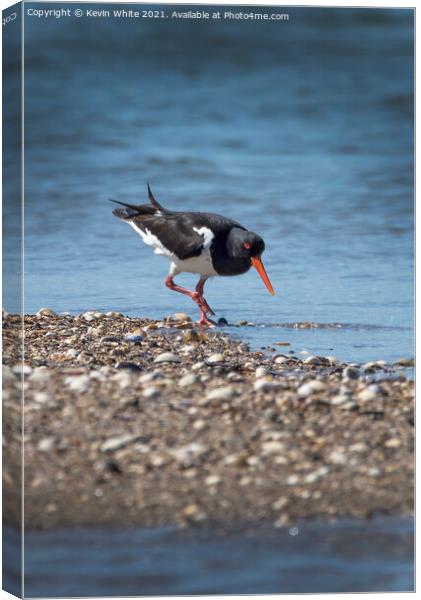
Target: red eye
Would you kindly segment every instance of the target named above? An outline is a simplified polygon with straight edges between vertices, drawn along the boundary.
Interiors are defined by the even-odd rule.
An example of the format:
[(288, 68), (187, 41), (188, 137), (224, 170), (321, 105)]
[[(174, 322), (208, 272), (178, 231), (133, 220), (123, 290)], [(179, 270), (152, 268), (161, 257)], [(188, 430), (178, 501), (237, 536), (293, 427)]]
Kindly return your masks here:
[(243, 246), (244, 246), (244, 248), (248, 250), (249, 249), (251, 248), (251, 244), (246, 242), (245, 242)]

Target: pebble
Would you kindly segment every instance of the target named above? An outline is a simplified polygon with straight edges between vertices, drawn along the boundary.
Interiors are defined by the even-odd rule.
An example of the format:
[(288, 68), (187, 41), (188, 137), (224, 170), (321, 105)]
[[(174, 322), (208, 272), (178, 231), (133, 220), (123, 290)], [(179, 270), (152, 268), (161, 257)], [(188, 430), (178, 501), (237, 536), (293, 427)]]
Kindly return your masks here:
[(191, 369), (196, 371), (202, 369), (205, 365), (206, 364), (202, 361), (200, 361), (192, 365)]
[(267, 378), (262, 378), (256, 380), (253, 385), (253, 388), (255, 392), (267, 392), (273, 390), (275, 390), (279, 388), (279, 383), (271, 379)]
[(267, 373), (266, 368), (262, 366), (259, 366), (255, 371), (255, 375), (256, 379), (259, 379), (265, 377)]
[(89, 360), (93, 357), (91, 355), (84, 351), (83, 351), (78, 354), (76, 361), (83, 364), (90, 361)]
[(401, 358), (397, 360), (395, 364), (399, 366), (408, 367), (414, 367), (415, 365), (415, 360), (412, 358)]
[(321, 381), (317, 380), (313, 380), (305, 383), (299, 387), (297, 391), (300, 396), (306, 397), (316, 392), (326, 390), (326, 384)]
[(187, 445), (171, 451), (171, 454), (174, 458), (179, 463), (186, 468), (190, 467), (197, 463), (200, 458), (208, 452), (208, 447), (200, 443), (194, 442)]
[(95, 311), (87, 311), (81, 315), (81, 319), (82, 318), (88, 322), (92, 322), (92, 321), (96, 320), (102, 316), (102, 314)]
[(120, 338), (119, 336), (111, 335), (106, 335), (101, 338), (99, 343), (101, 344), (112, 343), (116, 343), (120, 342)]
[(137, 364), (133, 362), (129, 361), (126, 361), (122, 360), (124, 361), (120, 361), (114, 366), (118, 369), (120, 369), (129, 370), (135, 372), (141, 371), (141, 367)]
[(221, 477), (217, 475), (209, 475), (205, 480), (205, 484), (209, 486), (217, 485), (221, 481)]
[(215, 353), (217, 354), (213, 354), (208, 357), (207, 356), (206, 362), (207, 364), (212, 365), (224, 362), (225, 361), (225, 357), (224, 355), (220, 353)]
[(307, 475), (306, 475), (305, 479), (304, 479), (306, 483), (313, 483), (319, 480), (319, 479), (323, 477), (329, 472), (329, 468), (327, 466), (323, 466)]
[(185, 313), (174, 313), (173, 316), (172, 316), (175, 321), (186, 322), (191, 322), (191, 318)]
[(158, 397), (160, 394), (161, 393), (159, 389), (151, 386), (152, 387), (148, 387), (143, 390), (142, 395), (145, 398), (149, 399)]
[(145, 383), (149, 383), (155, 379), (156, 379), (158, 374), (157, 373), (156, 371), (152, 372), (149, 372), (144, 374), (139, 377), (138, 381), (143, 384)]
[(368, 362), (363, 365), (362, 366), (363, 371), (367, 372), (371, 372), (377, 370), (381, 368), (376, 361), (372, 361)]
[(276, 441), (267, 441), (269, 442), (264, 442), (262, 445), (262, 451), (263, 455), (279, 454), (285, 451), (285, 446), (282, 442)]
[(346, 454), (343, 451), (339, 450), (335, 450), (330, 453), (328, 457), (330, 463), (341, 465), (346, 464), (347, 460)]
[(205, 520), (207, 516), (205, 512), (201, 510), (199, 506), (196, 504), (191, 504), (186, 506), (183, 510), (183, 514), (185, 517), (194, 521), (200, 521)]
[(15, 375), (19, 375), (23, 374), (23, 376), (27, 376), (31, 374), (32, 372), (32, 368), (31, 366), (20, 363), (18, 363), (12, 367), (12, 371)]
[(66, 351), (65, 356), (68, 358), (75, 358), (79, 353), (76, 349), (72, 348), (71, 348)]
[(385, 447), (390, 448), (397, 448), (401, 446), (401, 442), (400, 439), (396, 438), (390, 438), (384, 443)]
[(195, 421), (192, 426), (194, 430), (198, 431), (202, 431), (206, 427), (206, 423), (205, 420), (201, 419), (199, 419)]
[(224, 386), (222, 387), (216, 388), (212, 390), (207, 394), (205, 398), (207, 402), (218, 401), (225, 401), (229, 400), (233, 398), (235, 394), (235, 388), (231, 386)]
[(112, 380), (116, 382), (118, 386), (122, 389), (124, 389), (130, 386), (131, 384), (131, 379), (130, 375), (128, 371), (123, 370), (123, 371), (116, 373), (112, 378)]
[(182, 346), (181, 351), (184, 354), (190, 354), (196, 351), (197, 347), (196, 344), (190, 344)]
[(368, 450), (368, 446), (364, 443), (360, 442), (350, 445), (349, 448), (349, 452), (357, 453), (361, 453), (367, 450)]
[(52, 437), (48, 437), (40, 440), (37, 446), (37, 449), (41, 452), (49, 452), (53, 449), (55, 441), (56, 440)]
[(286, 480), (287, 485), (296, 485), (298, 484), (300, 480), (298, 476), (293, 474), (293, 475), (288, 476)]
[(217, 326), (221, 327), (228, 326), (229, 324), (226, 318), (222, 317), (220, 317), (217, 322)]
[(322, 363), (321, 359), (319, 357), (315, 356), (310, 356), (305, 359), (304, 359), (303, 363), (307, 365), (321, 365)]
[(90, 379), (88, 375), (83, 375), (79, 376), (70, 376), (65, 378), (65, 384), (73, 391), (83, 393), (87, 391), (90, 385)]
[(184, 333), (183, 338), (184, 342), (197, 342), (200, 340), (200, 336), (198, 332), (193, 329), (189, 329), (191, 330), (188, 330)]
[(197, 374), (193, 373), (189, 373), (185, 375), (178, 381), (178, 385), (181, 387), (189, 387), (197, 383), (200, 379), (200, 378)]
[[(125, 342), (132, 342), (136, 343), (140, 342), (144, 339), (142, 335), (138, 334), (127, 334), (123, 338)], [(113, 341), (117, 341), (115, 340), (110, 340)]]
[(130, 434), (126, 434), (110, 438), (101, 444), (99, 448), (100, 452), (111, 452), (122, 448), (137, 440), (139, 436)]
[(360, 373), (359, 369), (354, 367), (348, 366), (343, 371), (342, 375), (344, 379), (355, 380), (359, 379)]
[(57, 317), (57, 313), (51, 309), (49, 308), (41, 308), (36, 314), (37, 317)]
[(348, 401), (341, 405), (341, 410), (351, 411), (356, 409), (357, 407), (358, 409), (358, 405), (355, 401), (349, 400)]
[(45, 404), (49, 403), (52, 399), (52, 397), (50, 393), (46, 392), (38, 392), (34, 394), (34, 401), (39, 404)]
[(363, 402), (368, 402), (374, 400), (376, 400), (382, 393), (382, 389), (377, 385), (371, 385), (361, 391), (358, 395), (358, 399)]
[(288, 497), (284, 496), (282, 496), (279, 498), (273, 503), (272, 508), (275, 510), (281, 510), (285, 508), (289, 502), (289, 501)]
[(157, 364), (162, 363), (167, 363), (165, 362), (172, 363), (177, 363), (181, 362), (181, 359), (176, 355), (170, 352), (164, 352), (156, 357), (153, 362)]
[(288, 362), (289, 358), (285, 356), (277, 356), (274, 360), (275, 363), (278, 364), (283, 364), (287, 362)]
[(334, 406), (339, 406), (345, 404), (349, 399), (350, 398), (346, 395), (342, 394), (339, 394), (334, 396), (330, 399), (330, 403)]

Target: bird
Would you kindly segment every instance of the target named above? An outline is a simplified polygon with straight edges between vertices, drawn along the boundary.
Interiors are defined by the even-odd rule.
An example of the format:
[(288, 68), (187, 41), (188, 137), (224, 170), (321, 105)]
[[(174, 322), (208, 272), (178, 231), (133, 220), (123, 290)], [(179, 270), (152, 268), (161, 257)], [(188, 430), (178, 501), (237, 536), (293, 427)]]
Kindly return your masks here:
[[(147, 182), (149, 204), (135, 205), (112, 199), (109, 200), (122, 206), (112, 211), (114, 215), (129, 224), (140, 236), (145, 244), (154, 249), (155, 254), (167, 257), (170, 261), (170, 270), (164, 282), (169, 289), (189, 296), (198, 306), (200, 313), (199, 325), (212, 327), (216, 323), (207, 316), (216, 315), (204, 297), (204, 287), (207, 280), (215, 276), (232, 276), (244, 274), (253, 266), (258, 272), (270, 294), (276, 295), (262, 262), (261, 256), (265, 249), (265, 243), (261, 237), (230, 218), (217, 214), (202, 212), (171, 211), (165, 208), (156, 200)], [(199, 274), (199, 280), (193, 292), (175, 283), (174, 278), (182, 272)]]

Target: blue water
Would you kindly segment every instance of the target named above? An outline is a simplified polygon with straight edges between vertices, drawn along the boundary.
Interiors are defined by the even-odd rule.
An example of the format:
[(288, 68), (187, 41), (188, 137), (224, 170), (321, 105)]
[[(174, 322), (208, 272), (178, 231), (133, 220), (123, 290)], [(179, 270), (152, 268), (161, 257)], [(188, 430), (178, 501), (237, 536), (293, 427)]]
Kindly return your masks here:
[[(230, 330), (257, 347), (287, 340), (293, 350), (329, 355), (356, 362), (413, 356), (413, 16), (410, 10), (292, 8), (289, 22), (80, 19), (25, 19), (25, 312), (34, 312), (42, 306), (75, 313), (94, 308), (157, 318), (181, 310), (195, 316), (195, 306), (186, 297), (169, 291), (162, 283), (169, 267), (164, 258), (152, 254), (131, 229), (112, 216), (108, 198), (144, 203), (148, 180), (158, 200), (171, 209), (215, 211), (231, 217), (263, 236), (267, 245), (263, 260), (278, 295), (272, 299), (254, 271), (238, 278), (217, 278), (207, 284), (208, 303), (231, 323), (243, 318), (260, 326)], [(246, 543), (242, 537), (188, 542), (174, 533), (154, 532), (54, 532), (27, 535), (28, 595), (55, 595), (223, 592), (392, 590), (413, 588), (407, 524), (389, 536), (389, 525), (383, 520), (372, 538), (368, 524), (348, 525), (343, 529), (310, 528), (307, 536), (269, 538), (262, 534)], [(12, 251), (16, 223), (12, 223), (13, 202), (5, 202), (5, 271), (11, 275), (16, 269)], [(299, 330), (279, 325), (302, 321), (338, 324), (342, 327)], [(5, 306), (8, 311), (19, 310), (12, 293), (5, 289)], [(4, 154), (8, 165), (16, 160), (12, 141)], [(226, 552), (230, 560), (212, 562), (209, 557)], [(178, 281), (193, 287), (195, 278), (184, 274)], [(12, 108), (10, 120), (17, 124), (20, 114)], [(82, 564), (86, 566), (79, 579), (73, 575)], [(59, 575), (50, 575), (52, 559)], [(152, 556), (137, 547), (154, 548)], [(110, 560), (117, 570), (109, 572)]]
[[(28, 532), (25, 536), (25, 597), (165, 595), (235, 594), (410, 591), (414, 589), (413, 525), (410, 519), (377, 518), (369, 522), (341, 520), (333, 524), (314, 522), (297, 524), (290, 528), (274, 529), (260, 528), (256, 531), (223, 533), (198, 531), (182, 532), (169, 528), (107, 530), (99, 529), (56, 530), (44, 532)], [(13, 566), (6, 562), (9, 583), (17, 579), (17, 573), (12, 574)], [(14, 543), (13, 531), (7, 531), (6, 543)]]
[[(240, 318), (266, 325), (297, 321), (336, 322), (352, 326), (339, 331), (283, 332), (283, 338), (294, 343), (294, 349), (333, 354), (345, 360), (394, 359), (413, 355), (413, 24), (411, 10), (323, 9), (293, 8), (288, 22), (82, 19), (25, 19), (26, 54), (25, 59), (25, 311), (32, 312), (43, 306), (76, 313), (92, 308), (160, 318), (177, 310), (196, 315), (196, 306), (187, 298), (168, 290), (162, 283), (169, 267), (166, 259), (152, 254), (132, 229), (112, 216), (108, 197), (144, 203), (148, 179), (158, 199), (171, 209), (214, 211), (233, 217), (266, 239), (265, 264), (278, 294), (272, 299), (254, 270), (242, 277), (218, 278), (207, 284), (209, 304), (232, 323)], [(242, 331), (256, 346), (276, 341), (278, 330)], [(179, 276), (180, 283), (193, 286), (194, 276)]]

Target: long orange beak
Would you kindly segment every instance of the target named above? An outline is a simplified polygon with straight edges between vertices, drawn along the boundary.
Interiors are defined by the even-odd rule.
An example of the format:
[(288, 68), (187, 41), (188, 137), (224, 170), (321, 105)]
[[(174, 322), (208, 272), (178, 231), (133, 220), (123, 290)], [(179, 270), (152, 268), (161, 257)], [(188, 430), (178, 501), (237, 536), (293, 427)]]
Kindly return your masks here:
[(269, 279), (262, 262), (261, 258), (257, 257), (252, 257), (251, 260), (252, 265), (255, 267), (261, 277), (267, 288), (270, 294), (274, 296), (275, 292)]

